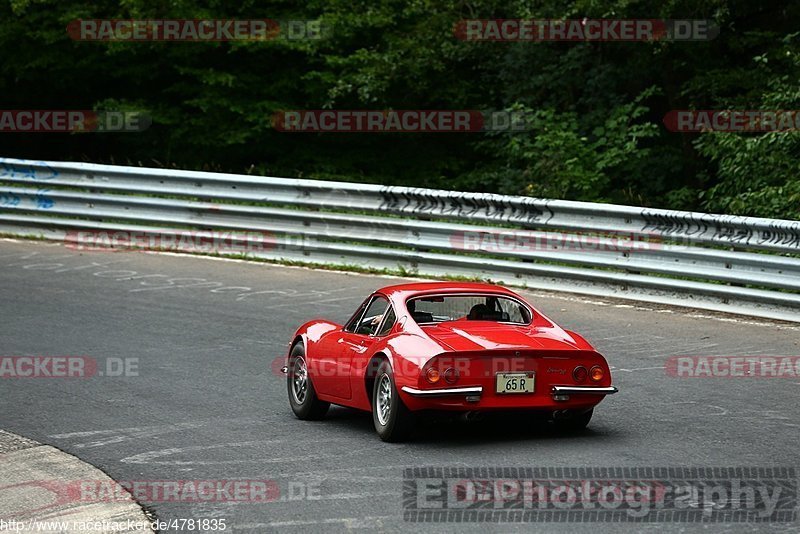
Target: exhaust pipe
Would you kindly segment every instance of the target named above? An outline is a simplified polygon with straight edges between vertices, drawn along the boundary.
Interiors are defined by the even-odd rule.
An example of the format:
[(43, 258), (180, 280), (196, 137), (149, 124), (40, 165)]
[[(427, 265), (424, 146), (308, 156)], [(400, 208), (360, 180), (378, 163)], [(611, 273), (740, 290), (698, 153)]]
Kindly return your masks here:
[(468, 411), (461, 414), (461, 419), (465, 422), (472, 422), (482, 420), (484, 417), (484, 413), (477, 411)]

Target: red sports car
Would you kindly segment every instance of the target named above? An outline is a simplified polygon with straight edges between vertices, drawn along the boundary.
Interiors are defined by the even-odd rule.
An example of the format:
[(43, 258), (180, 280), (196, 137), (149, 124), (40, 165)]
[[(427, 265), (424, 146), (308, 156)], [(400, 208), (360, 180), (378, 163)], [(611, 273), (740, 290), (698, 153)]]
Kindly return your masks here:
[(560, 328), (517, 294), (501, 286), (476, 283), (433, 282), (396, 285), (380, 289), (367, 298), (344, 326), (323, 319), (303, 324), (292, 337), (284, 371), (287, 375), (288, 400), (298, 419), (322, 419), (331, 403), (372, 412), (375, 429), (383, 441), (401, 441), (413, 427), (415, 416), (430, 411), (486, 412), (504, 410), (525, 410), (542, 414), (563, 429), (583, 429), (590, 421), (594, 408), (606, 395), (616, 393), (606, 360), (580, 335)]

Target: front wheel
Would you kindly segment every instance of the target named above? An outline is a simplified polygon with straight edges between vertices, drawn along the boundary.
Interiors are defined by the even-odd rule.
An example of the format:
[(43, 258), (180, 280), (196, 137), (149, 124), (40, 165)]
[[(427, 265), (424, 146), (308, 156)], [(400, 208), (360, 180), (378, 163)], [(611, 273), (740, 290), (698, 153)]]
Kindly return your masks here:
[(391, 366), (388, 362), (384, 361), (379, 367), (373, 388), (372, 401), (373, 424), (381, 440), (388, 442), (399, 442), (407, 438), (413, 429), (414, 421), (413, 413), (409, 411), (400, 398), (397, 391)]
[(292, 349), (288, 363), (287, 386), (290, 405), (296, 417), (302, 420), (313, 420), (322, 419), (330, 408), (330, 403), (319, 400), (308, 372), (303, 344), (298, 342)]

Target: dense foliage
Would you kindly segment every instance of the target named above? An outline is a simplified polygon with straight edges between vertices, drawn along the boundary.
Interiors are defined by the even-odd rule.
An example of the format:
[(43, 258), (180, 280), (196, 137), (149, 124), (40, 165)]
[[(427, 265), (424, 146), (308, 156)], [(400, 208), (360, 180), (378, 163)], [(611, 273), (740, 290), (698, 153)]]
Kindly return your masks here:
[[(676, 109), (800, 109), (800, 4), (775, 0), (706, 1), (582, 0), (569, 4), (553, 0), (311, 0), (307, 2), (194, 0), (151, 1), (147, 0), (11, 0), (0, 3), (0, 92), (4, 109), (137, 109), (149, 111), (155, 122), (146, 132), (135, 134), (0, 134), (3, 156), (135, 164), (472, 190), (800, 219), (799, 133), (672, 133), (661, 122), (666, 112)], [(270, 116), (279, 109), (509, 109), (530, 111), (536, 128), (524, 133), (381, 134), (283, 133), (272, 128)], [(708, 42), (618, 42), (542, 43), (465, 42), (454, 38), (453, 23), (464, 18), (586, 18), (713, 19), (721, 35)], [(331, 30), (325, 39), (203, 43), (144, 42), (124, 43), (75, 42), (64, 29), (75, 18), (239, 18), (320, 19)]]

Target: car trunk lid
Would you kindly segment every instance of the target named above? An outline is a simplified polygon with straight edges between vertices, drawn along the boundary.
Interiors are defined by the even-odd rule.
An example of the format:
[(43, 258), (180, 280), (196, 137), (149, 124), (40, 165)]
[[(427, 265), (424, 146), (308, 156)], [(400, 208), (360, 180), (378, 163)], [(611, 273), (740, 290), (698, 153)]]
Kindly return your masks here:
[(577, 350), (576, 341), (560, 328), (536, 327), (528, 325), (522, 325), (477, 321), (454, 321), (432, 325), (426, 325), (422, 328), (429, 337), (451, 351), (467, 351), (525, 349), (558, 350)]

